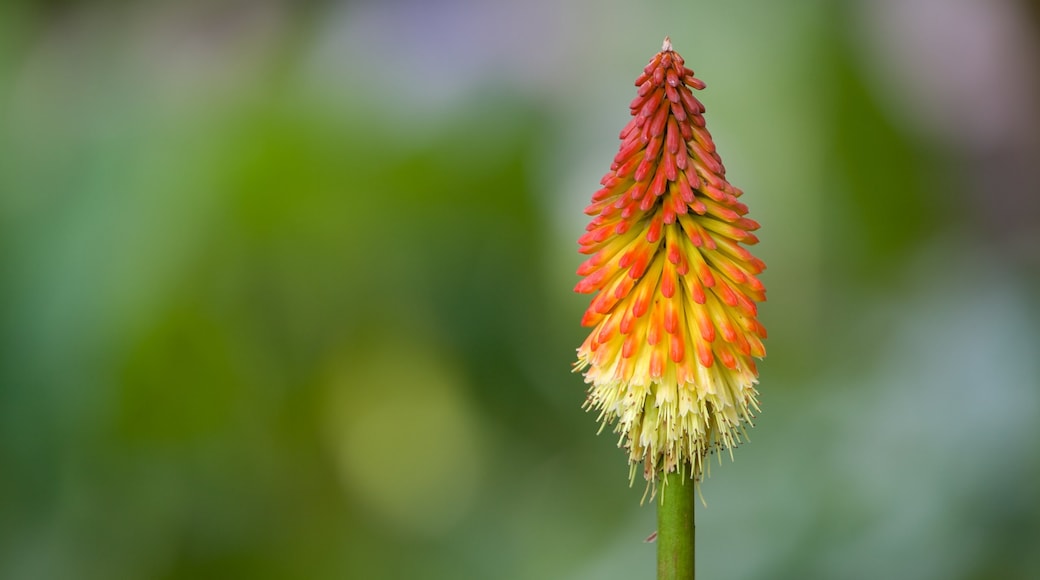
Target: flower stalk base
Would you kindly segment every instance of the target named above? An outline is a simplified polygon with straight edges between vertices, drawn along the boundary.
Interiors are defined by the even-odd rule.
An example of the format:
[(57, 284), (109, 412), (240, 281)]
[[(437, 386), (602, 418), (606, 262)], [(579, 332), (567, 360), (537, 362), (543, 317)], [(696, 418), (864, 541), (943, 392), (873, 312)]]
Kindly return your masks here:
[(657, 545), (657, 580), (692, 580), (695, 576), (695, 523), (694, 519), (695, 485), (689, 481), (685, 481), (680, 473), (673, 472), (663, 476), (664, 484), (659, 490), (657, 501), (658, 529), (656, 541)]

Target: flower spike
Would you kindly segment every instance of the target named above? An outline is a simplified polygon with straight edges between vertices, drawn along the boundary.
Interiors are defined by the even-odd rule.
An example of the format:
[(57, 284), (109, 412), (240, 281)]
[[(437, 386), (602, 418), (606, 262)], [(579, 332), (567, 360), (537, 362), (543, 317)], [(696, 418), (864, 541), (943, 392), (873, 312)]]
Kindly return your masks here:
[(632, 480), (640, 467), (652, 491), (661, 476), (675, 471), (698, 483), (708, 471), (706, 456), (715, 451), (729, 451), (742, 442), (758, 408), (756, 359), (764, 356), (765, 329), (757, 320), (757, 303), (765, 300), (765, 288), (757, 277), (766, 266), (743, 246), (757, 243), (758, 223), (746, 217), (747, 207), (738, 200), (742, 192), (726, 180), (725, 169), (704, 121), (705, 108), (691, 90), (705, 87), (665, 37), (663, 45), (636, 80), (636, 97), (630, 102), (631, 119), (620, 133), (621, 146), (585, 213), (593, 218), (579, 242), (581, 253), (589, 256), (578, 269), (577, 293), (596, 293), (581, 323), (593, 329), (579, 349), (575, 370), (582, 370), (589, 386), (585, 409), (597, 411), (603, 424), (615, 423), (621, 446), (628, 449)]

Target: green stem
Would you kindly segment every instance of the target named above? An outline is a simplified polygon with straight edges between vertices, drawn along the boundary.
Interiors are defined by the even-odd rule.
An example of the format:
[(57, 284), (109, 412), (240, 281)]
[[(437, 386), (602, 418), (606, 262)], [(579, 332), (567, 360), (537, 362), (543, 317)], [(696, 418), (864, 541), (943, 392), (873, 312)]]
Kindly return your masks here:
[(692, 481), (684, 481), (680, 473), (667, 473), (663, 478), (657, 505), (658, 524), (657, 547), (657, 580), (693, 580), (695, 576), (695, 525), (694, 521), (695, 485)]

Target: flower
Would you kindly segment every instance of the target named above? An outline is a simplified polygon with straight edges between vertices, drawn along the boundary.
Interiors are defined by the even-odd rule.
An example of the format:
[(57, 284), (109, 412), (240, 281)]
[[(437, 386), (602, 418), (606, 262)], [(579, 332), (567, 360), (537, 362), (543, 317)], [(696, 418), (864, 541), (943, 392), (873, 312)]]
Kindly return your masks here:
[(660, 474), (678, 471), (698, 483), (707, 471), (706, 455), (717, 450), (729, 450), (743, 441), (757, 409), (757, 370), (753, 359), (763, 357), (766, 331), (757, 319), (757, 303), (765, 300), (765, 288), (757, 277), (766, 266), (743, 246), (757, 243), (758, 223), (744, 216), (748, 208), (738, 200), (743, 192), (726, 181), (723, 164), (704, 122), (704, 107), (690, 89), (705, 88), (667, 39), (636, 81), (637, 95), (630, 105), (632, 119), (620, 133), (621, 146), (585, 213), (594, 217), (579, 241), (581, 253), (590, 255), (576, 272), (583, 277), (574, 290), (581, 293), (596, 293), (581, 322), (593, 329), (579, 349), (575, 370), (582, 370), (589, 386), (585, 409), (597, 409), (603, 425), (615, 422), (620, 445), (628, 450), (632, 480), (640, 464), (650, 489)]

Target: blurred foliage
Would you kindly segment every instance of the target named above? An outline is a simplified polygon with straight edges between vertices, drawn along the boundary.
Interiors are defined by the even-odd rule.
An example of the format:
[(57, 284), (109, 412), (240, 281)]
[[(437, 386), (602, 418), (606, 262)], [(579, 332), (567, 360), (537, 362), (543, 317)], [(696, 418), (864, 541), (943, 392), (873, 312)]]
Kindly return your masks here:
[[(21, 2), (0, 7), (0, 425), (0, 578), (648, 578), (653, 564), (653, 510), (639, 507), (642, 487), (627, 488), (624, 456), (580, 409), (584, 386), (570, 368), (586, 297), (570, 295), (583, 206), (617, 143), (589, 143), (582, 114), (599, 128), (622, 119), (626, 100), (600, 104), (595, 87), (626, 85), (638, 70), (611, 64), (607, 80), (577, 60), (538, 90), (500, 69), (476, 73), (458, 93), (416, 83), (406, 98), (355, 63), (375, 61), (393, 77), (410, 73), (387, 46), (362, 55), (335, 52), (347, 73), (311, 75), (323, 38), (365, 16), (364, 4), (163, 5)], [(1002, 247), (964, 232), (972, 213), (934, 178), (955, 170), (946, 150), (900, 127), (880, 103), (830, 2), (800, 3), (784, 32), (744, 5), (732, 15), (753, 31), (734, 51), (702, 52), (710, 123), (730, 168), (762, 230), (770, 299), (763, 307), (771, 356), (762, 363), (764, 412), (751, 442), (704, 485), (710, 507), (698, 514), (702, 572), (716, 578), (1028, 578), (1040, 573), (1037, 486), (1039, 478), (1036, 301), (1025, 290), (1032, 279), (1001, 258)], [(636, 36), (615, 46), (590, 28), (577, 34), (596, 51), (619, 50), (638, 64), (657, 44)], [(535, 42), (540, 31), (522, 30), (507, 42)], [(777, 95), (774, 80), (795, 79)]]

